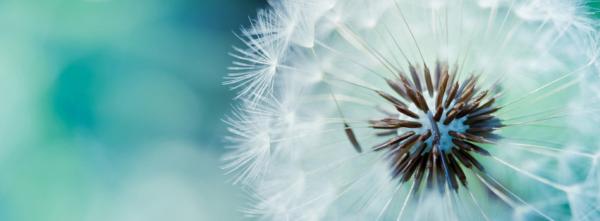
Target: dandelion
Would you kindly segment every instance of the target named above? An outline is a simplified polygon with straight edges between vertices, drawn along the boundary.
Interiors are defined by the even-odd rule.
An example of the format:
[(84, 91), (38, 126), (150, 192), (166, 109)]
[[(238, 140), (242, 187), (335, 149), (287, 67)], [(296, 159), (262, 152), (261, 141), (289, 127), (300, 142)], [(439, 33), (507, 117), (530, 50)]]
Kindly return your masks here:
[(229, 146), (232, 150), (225, 157), (225, 169), (250, 192), (249, 206), (243, 210), (249, 217), (269, 220), (600, 220), (599, 138), (600, 126), (600, 73), (598, 24), (590, 16), (593, 12), (583, 1), (555, 0), (423, 0), (334, 0), (316, 1), (283, 0), (269, 2), (272, 7), (260, 11), (250, 27), (242, 29), (241, 38), (246, 48), (234, 48), (235, 60), (225, 83), (238, 90), (238, 103), (233, 114), (225, 120), (230, 126)]

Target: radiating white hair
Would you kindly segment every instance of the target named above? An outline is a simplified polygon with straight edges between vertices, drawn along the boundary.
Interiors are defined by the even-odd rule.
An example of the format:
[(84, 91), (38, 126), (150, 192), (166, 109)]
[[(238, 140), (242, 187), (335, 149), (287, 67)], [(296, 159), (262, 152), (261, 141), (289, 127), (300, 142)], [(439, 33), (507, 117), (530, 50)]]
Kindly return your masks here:
[[(251, 205), (243, 210), (250, 216), (268, 220), (562, 220), (600, 220), (600, 173), (598, 164), (600, 140), (600, 78), (598, 20), (593, 19), (585, 1), (569, 0), (272, 0), (268, 9), (260, 10), (250, 27), (243, 28), (239, 37), (246, 47), (233, 49), (234, 61), (225, 82), (238, 92), (236, 108), (225, 121), (230, 127), (229, 143), (232, 150), (225, 156), (225, 168), (234, 180), (250, 189)], [(468, 186), (441, 194), (414, 194), (415, 181), (401, 182), (390, 174), (389, 161), (384, 154), (367, 148), (383, 141), (368, 124), (368, 120), (395, 111), (376, 91), (393, 93), (385, 81), (412, 67), (422, 72), (440, 62), (447, 64), (458, 80), (466, 80), (470, 74), (477, 76), (482, 86), (502, 88), (496, 103), (502, 108), (497, 114), (503, 125), (497, 132), (501, 139), (484, 147), (492, 155), (475, 157), (486, 167), (485, 173), (473, 173), (466, 170)], [(352, 147), (360, 143), (364, 150), (359, 153)], [(348, 135), (350, 129), (357, 140)]]

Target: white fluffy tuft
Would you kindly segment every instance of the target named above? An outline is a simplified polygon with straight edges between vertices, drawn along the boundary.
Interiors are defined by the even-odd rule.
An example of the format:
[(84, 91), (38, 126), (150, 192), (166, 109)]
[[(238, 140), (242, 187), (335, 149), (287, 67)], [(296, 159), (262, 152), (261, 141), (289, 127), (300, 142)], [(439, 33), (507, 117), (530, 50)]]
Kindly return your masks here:
[[(598, 22), (589, 16), (590, 11), (581, 0), (347, 0), (272, 0), (269, 9), (260, 10), (250, 26), (241, 30), (240, 37), (244, 47), (233, 49), (234, 61), (225, 82), (237, 91), (240, 104), (225, 121), (230, 127), (229, 146), (232, 150), (226, 155), (224, 169), (234, 174), (234, 182), (246, 185), (253, 200), (246, 212), (249, 216), (269, 220), (399, 220), (414, 216), (418, 220), (505, 220), (552, 219), (600, 220), (597, 208), (600, 187), (598, 172), (600, 109), (600, 38)], [(484, 146), (494, 157), (478, 156), (487, 172), (479, 175), (467, 169), (469, 188), (442, 195), (411, 195), (411, 181), (401, 183), (389, 176), (388, 157), (369, 148), (382, 141), (366, 123), (370, 119), (381, 117), (383, 112), (396, 110), (371, 90), (380, 90), (393, 94), (383, 78), (394, 78), (400, 72), (407, 72), (409, 62), (422, 71), (425, 62), (433, 73), (437, 60), (447, 61), (462, 81), (471, 73), (480, 77), (482, 89), (497, 85), (502, 90), (497, 102), (504, 107), (497, 115), (506, 126), (498, 132), (503, 138), (499, 144)], [(362, 153), (356, 153), (344, 130), (344, 125), (351, 127), (363, 149)]]

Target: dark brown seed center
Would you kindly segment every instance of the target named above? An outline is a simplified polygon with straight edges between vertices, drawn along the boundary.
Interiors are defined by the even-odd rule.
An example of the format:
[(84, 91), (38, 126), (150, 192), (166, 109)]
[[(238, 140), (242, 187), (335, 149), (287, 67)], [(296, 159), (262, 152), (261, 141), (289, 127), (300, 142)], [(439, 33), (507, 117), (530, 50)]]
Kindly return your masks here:
[(458, 66), (451, 70), (446, 63), (437, 62), (433, 78), (426, 63), (421, 70), (411, 64), (409, 67), (411, 79), (404, 73), (399, 73), (397, 79), (387, 79), (387, 84), (397, 95), (392, 95), (382, 91), (375, 91), (383, 98), (396, 108), (397, 113), (392, 113), (383, 119), (369, 121), (371, 127), (377, 130), (381, 130), (378, 136), (391, 138), (372, 148), (376, 151), (385, 151), (391, 163), (392, 176), (402, 182), (406, 182), (413, 179), (416, 187), (413, 191), (418, 191), (424, 180), (427, 187), (432, 188), (436, 187), (443, 192), (446, 188), (457, 191), (460, 185), (467, 186), (465, 171), (483, 172), (484, 168), (475, 157), (475, 153), (486, 156), (490, 153), (480, 146), (487, 143), (494, 143), (499, 137), (493, 132), (502, 126), (501, 121), (493, 114), (500, 109), (495, 104), (496, 89), (492, 88), (483, 91), (478, 85), (478, 78), (472, 75), (463, 80), (459, 79)]

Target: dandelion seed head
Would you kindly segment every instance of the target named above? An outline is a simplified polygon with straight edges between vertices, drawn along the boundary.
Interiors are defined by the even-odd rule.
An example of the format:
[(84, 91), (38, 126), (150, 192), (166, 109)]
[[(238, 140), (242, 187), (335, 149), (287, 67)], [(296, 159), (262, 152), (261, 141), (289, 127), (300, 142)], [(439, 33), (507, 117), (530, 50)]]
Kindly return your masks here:
[(238, 94), (238, 108), (226, 121), (230, 126), (230, 153), (225, 156), (227, 172), (235, 174), (235, 181), (248, 187), (252, 203), (244, 211), (250, 216), (268, 220), (401, 220), (413, 218), (417, 220), (560, 220), (569, 219), (592, 220), (598, 218), (598, 138), (600, 102), (597, 25), (588, 17), (581, 1), (499, 0), (464, 1), (458, 0), (430, 0), (426, 1), (386, 0), (315, 1), (285, 0), (269, 2), (271, 8), (260, 11), (250, 27), (242, 29), (240, 38), (245, 47), (233, 49), (234, 62), (226, 81)]

